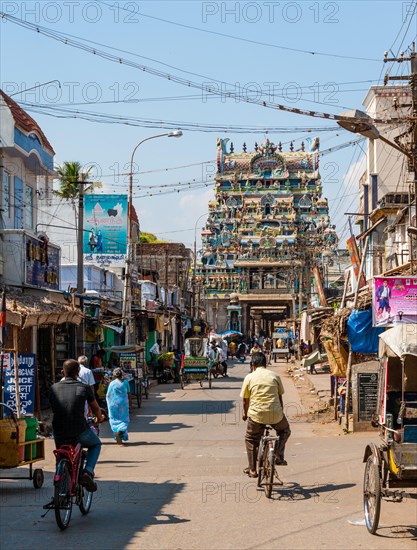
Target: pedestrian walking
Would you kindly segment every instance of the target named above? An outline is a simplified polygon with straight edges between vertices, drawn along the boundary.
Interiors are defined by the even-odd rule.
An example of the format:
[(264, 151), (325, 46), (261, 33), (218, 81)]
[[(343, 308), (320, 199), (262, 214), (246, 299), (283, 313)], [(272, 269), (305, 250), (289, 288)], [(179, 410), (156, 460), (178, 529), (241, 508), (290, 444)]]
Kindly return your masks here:
[(132, 408), (131, 396), (129, 383), (125, 378), (125, 374), (121, 368), (116, 368), (113, 372), (113, 379), (108, 388), (106, 398), (108, 409), (110, 426), (114, 434), (114, 438), (119, 445), (128, 440), (128, 427), (130, 420), (129, 413)]

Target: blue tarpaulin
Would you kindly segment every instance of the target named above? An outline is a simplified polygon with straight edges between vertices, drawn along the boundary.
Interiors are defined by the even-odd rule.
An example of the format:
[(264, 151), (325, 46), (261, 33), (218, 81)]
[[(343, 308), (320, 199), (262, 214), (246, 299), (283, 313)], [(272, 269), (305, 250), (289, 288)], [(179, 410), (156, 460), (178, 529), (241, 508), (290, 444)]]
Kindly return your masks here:
[(352, 351), (359, 353), (378, 353), (379, 336), (384, 330), (384, 328), (372, 328), (372, 309), (367, 310), (353, 310), (347, 322), (348, 338)]

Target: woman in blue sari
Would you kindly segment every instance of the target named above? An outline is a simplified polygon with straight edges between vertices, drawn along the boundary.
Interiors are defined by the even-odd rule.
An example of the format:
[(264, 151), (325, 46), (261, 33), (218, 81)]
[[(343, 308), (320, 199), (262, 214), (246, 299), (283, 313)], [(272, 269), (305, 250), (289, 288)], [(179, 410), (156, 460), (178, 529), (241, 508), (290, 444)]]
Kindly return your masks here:
[(108, 407), (110, 426), (115, 435), (114, 437), (118, 444), (122, 445), (124, 441), (128, 441), (128, 434), (127, 430), (130, 419), (129, 416), (129, 412), (131, 409), (131, 401), (130, 386), (128, 382), (125, 378), (123, 370), (120, 367), (113, 370), (113, 379), (108, 388), (106, 396), (106, 399)]

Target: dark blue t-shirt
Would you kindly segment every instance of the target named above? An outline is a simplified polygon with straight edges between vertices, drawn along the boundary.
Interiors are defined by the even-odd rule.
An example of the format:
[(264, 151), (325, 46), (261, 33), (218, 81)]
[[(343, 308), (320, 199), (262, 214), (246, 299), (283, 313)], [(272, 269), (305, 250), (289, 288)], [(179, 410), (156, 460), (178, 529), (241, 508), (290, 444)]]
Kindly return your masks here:
[(88, 426), (85, 417), (85, 402), (91, 403), (95, 398), (93, 391), (90, 387), (77, 380), (71, 378), (67, 378), (57, 383), (50, 388), (49, 399), (54, 416), (52, 424), (55, 438), (68, 440), (76, 438), (89, 427)]

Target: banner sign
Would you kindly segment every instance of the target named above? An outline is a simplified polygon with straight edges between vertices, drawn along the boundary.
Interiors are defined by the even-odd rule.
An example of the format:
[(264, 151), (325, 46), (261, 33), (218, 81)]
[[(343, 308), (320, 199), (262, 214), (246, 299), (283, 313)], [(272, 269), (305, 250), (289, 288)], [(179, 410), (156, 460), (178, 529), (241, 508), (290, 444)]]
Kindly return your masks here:
[[(34, 413), (35, 399), (36, 367), (36, 358), (35, 354), (18, 354), (18, 378), (20, 402), (20, 416), (30, 415)], [(14, 410), (17, 414), (15, 377), (14, 370), (14, 358), (13, 354), (7, 353), (5, 356), (4, 387), (4, 403)], [(4, 413), (7, 414), (7, 408)]]
[(325, 294), (325, 292), (323, 286), (321, 275), (317, 266), (313, 267), (313, 272), (316, 284), (317, 291), (319, 295), (320, 300), (320, 304), (323, 308), (327, 306), (327, 300)]
[[(356, 241), (355, 236), (351, 236), (346, 242), (347, 246), (350, 256), (355, 275), (357, 281), (358, 279), (359, 271), (361, 262), (359, 252)], [(359, 288), (366, 285), (366, 279), (362, 273), (359, 283)]]
[(25, 236), (25, 284), (53, 290), (59, 290), (60, 248), (50, 244), (46, 238), (39, 239)]
[(127, 195), (86, 194), (84, 197), (84, 225), (83, 250), (86, 260), (99, 261), (110, 261), (111, 263), (124, 262), (127, 248), (127, 226), (128, 206)]
[(5, 345), (6, 335), (6, 294), (4, 289), (1, 293), (0, 298), (0, 348), (3, 349)]
[(402, 277), (375, 277), (373, 281), (373, 301), (372, 305), (373, 319), (373, 326), (384, 327), (389, 327), (401, 323), (417, 323), (417, 277), (407, 276)]

